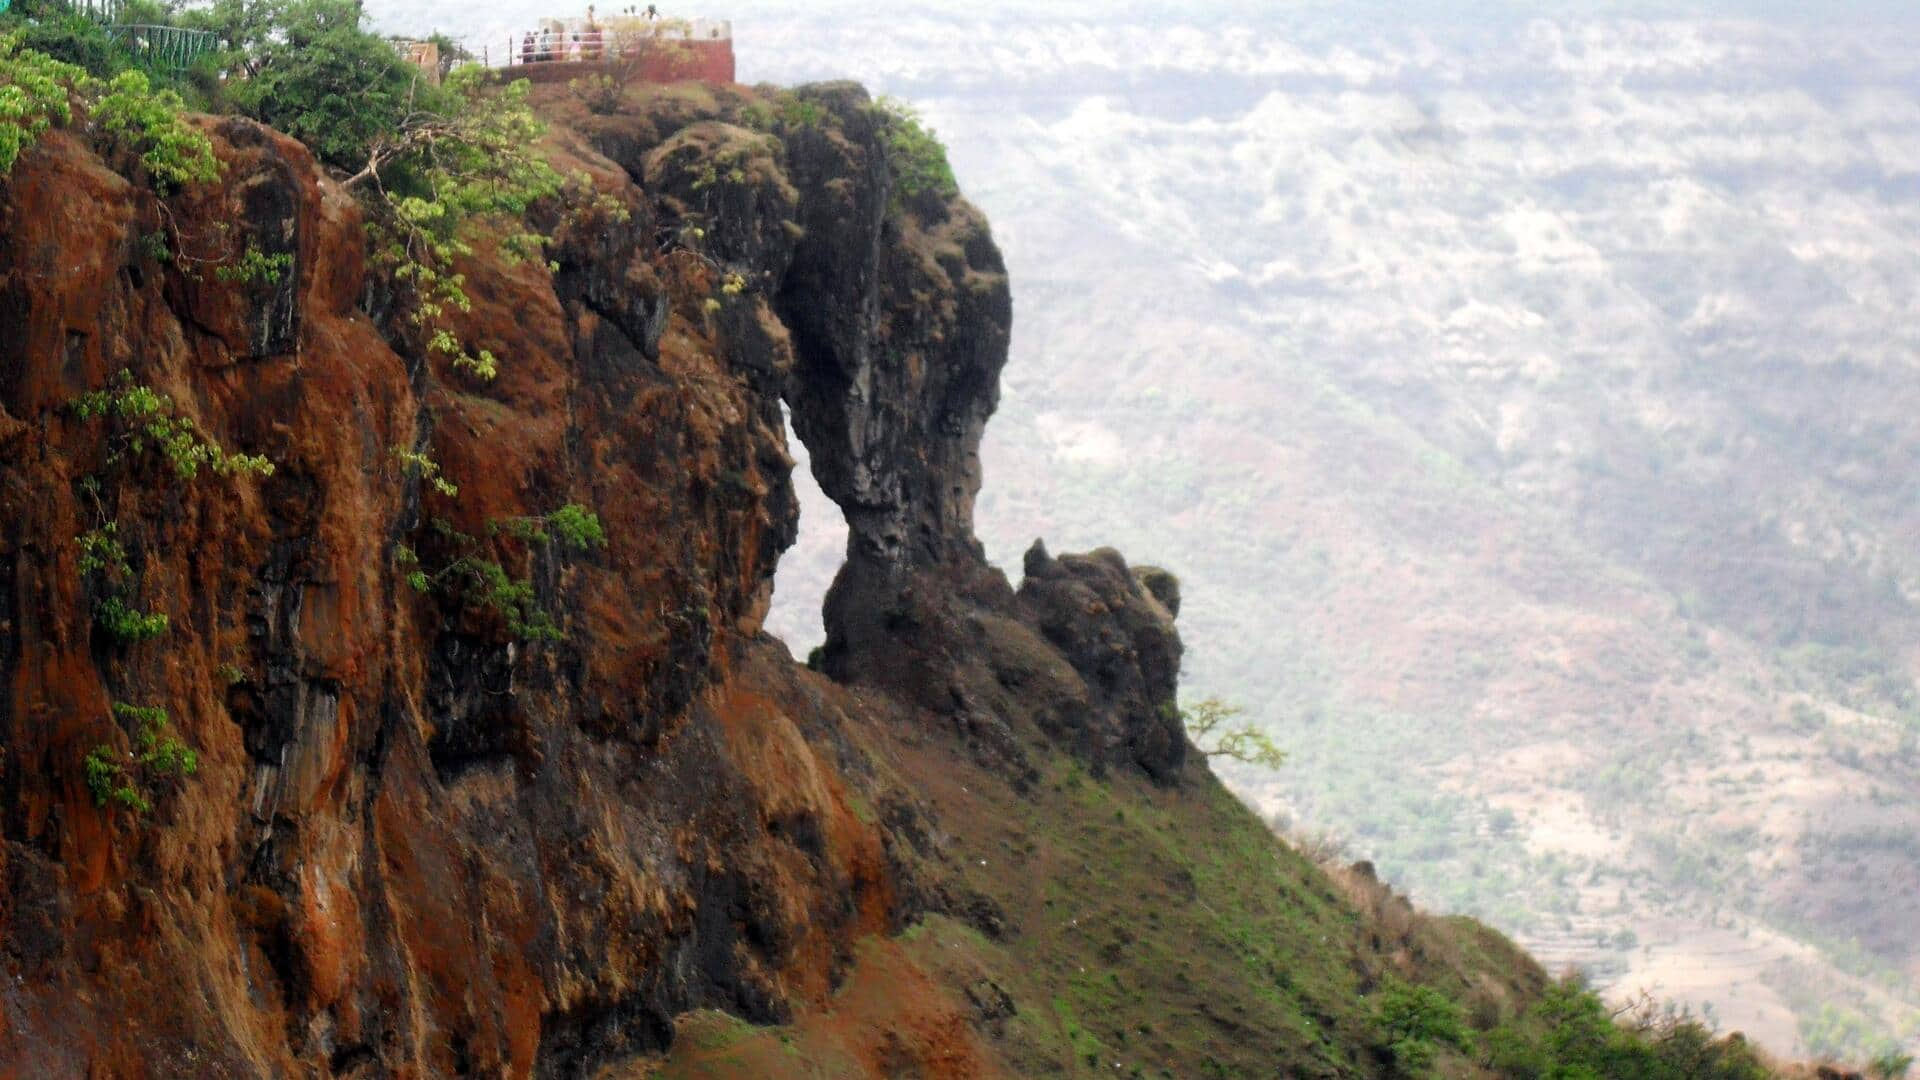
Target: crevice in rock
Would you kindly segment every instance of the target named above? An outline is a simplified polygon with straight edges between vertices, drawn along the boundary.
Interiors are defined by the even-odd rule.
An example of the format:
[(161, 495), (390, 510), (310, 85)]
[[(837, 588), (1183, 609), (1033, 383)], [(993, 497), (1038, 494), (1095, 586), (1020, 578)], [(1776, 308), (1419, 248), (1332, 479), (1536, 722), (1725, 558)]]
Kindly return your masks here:
[(546, 1078), (568, 1078), (592, 1075), (604, 1063), (664, 1052), (671, 1048), (674, 1032), (672, 1017), (662, 1006), (655, 993), (643, 991), (613, 1002), (589, 1002), (571, 1010), (547, 1013), (542, 1019), (539, 1048), (536, 1058), (536, 1076)]
[(792, 427), (790, 411), (782, 404), (787, 444), (794, 461), (790, 481), (799, 505), (799, 534), (795, 542), (781, 557), (775, 574), (772, 607), (767, 623), (768, 630), (782, 639), (797, 658), (805, 658), (825, 643), (824, 611), (826, 595), (834, 574), (825, 570), (831, 565), (836, 572), (844, 560), (849, 526), (837, 505), (824, 493), (811, 470), (811, 456)]
[(525, 742), (524, 727), (515, 698), (515, 647), (496, 645), (467, 635), (446, 633), (436, 639), (429, 670), (427, 704), (434, 731), (427, 749), (442, 780), (447, 781), (470, 769), (517, 752)]

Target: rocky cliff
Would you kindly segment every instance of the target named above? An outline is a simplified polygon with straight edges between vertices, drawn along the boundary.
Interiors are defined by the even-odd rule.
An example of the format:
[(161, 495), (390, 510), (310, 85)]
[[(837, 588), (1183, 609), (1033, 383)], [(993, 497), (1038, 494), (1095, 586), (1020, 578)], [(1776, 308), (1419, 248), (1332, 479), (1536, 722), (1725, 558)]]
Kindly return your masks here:
[[(766, 122), (760, 94), (674, 90), (596, 116), (557, 86), (541, 88), (551, 158), (583, 186), (534, 214), (552, 241), (545, 263), (482, 250), (468, 261), (462, 339), (501, 358), (490, 383), (455, 370), (393, 314), (394, 282), (368, 259), (361, 211), (296, 142), (243, 120), (204, 120), (226, 167), (219, 183), (162, 200), (129, 161), (102, 158), (79, 132), (49, 134), (0, 192), (0, 1076), (635, 1076), (663, 1066), (779, 1076), (798, 1058), (822, 1075), (1023, 1075), (1122, 1060), (1186, 1072), (1203, 1061), (1332, 1076), (1379, 1069), (1359, 996), (1392, 970), (1482, 996), (1495, 1016), (1540, 986), (1538, 970), (1481, 931), (1386, 922), (1269, 838), (1192, 760), (1174, 714), (1177, 588), (1108, 551), (1054, 558), (1036, 544), (1018, 590), (983, 560), (970, 518), (1012, 318), (1007, 276), (984, 219), (962, 201), (896, 192), (863, 90), (833, 84), (798, 91), (805, 121)], [(797, 527), (783, 409), (852, 530), (816, 671), (761, 632), (775, 566)], [(225, 276), (205, 252), (258, 250), (274, 272)], [(595, 514), (605, 542), (562, 529), (568, 510)]]

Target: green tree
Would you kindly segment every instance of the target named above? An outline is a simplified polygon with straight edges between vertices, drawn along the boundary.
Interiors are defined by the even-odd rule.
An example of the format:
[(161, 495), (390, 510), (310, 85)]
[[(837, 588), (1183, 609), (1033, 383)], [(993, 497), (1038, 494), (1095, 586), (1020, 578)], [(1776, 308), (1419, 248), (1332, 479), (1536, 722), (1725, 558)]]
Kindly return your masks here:
[(1450, 1047), (1463, 1050), (1469, 1047), (1470, 1041), (1460, 1006), (1441, 992), (1430, 987), (1389, 979), (1374, 999), (1374, 1018), (1380, 1041), (1392, 1058), (1396, 1072), (1404, 1076), (1421, 1076), (1428, 1072), (1440, 1047)]
[(376, 259), (410, 292), (410, 317), (428, 350), (447, 356), (453, 366), (486, 380), (497, 372), (497, 361), (488, 351), (469, 351), (448, 323), (453, 313), (470, 309), (463, 278), (454, 265), (483, 233), (496, 237), (509, 257), (534, 255), (542, 240), (524, 227), (524, 215), (536, 201), (559, 194), (563, 181), (536, 149), (545, 127), (532, 115), (525, 81), (502, 85), (477, 66), (457, 67), (439, 87), (399, 57), (392, 42), (366, 29), (356, 0), (219, 0), (194, 19), (232, 44), (227, 64), (247, 77), (233, 81), (231, 103), (241, 111), (306, 143), (371, 210)]
[(959, 188), (944, 147), (933, 130), (926, 126), (917, 110), (909, 104), (894, 98), (882, 97), (873, 105), (882, 121), (880, 135), (899, 198), (916, 199), (926, 194), (944, 199), (957, 196)]
[(435, 106), (436, 94), (417, 69), (403, 62), (389, 41), (361, 27), (361, 5), (352, 0), (220, 0), (194, 22), (221, 35), (231, 46), (224, 63), (245, 76), (229, 83), (229, 103), (239, 111), (305, 142), (327, 164), (350, 171), (362, 168), (376, 143), (402, 127), (414, 111)]
[(1682, 1010), (1658, 1007), (1649, 1000), (1614, 1010), (1577, 979), (1568, 979), (1554, 985), (1522, 1015), (1504, 1023), (1486, 1036), (1486, 1063), (1497, 1075), (1525, 1080), (1762, 1080), (1771, 1075), (1748, 1045), (1738, 1037), (1716, 1038), (1712, 1031)]
[(117, 806), (140, 814), (152, 809), (151, 788), (161, 783), (175, 783), (197, 774), (198, 754), (171, 733), (168, 713), (163, 708), (138, 706), (116, 701), (112, 707), (113, 718), (123, 726), (131, 726), (131, 749), (123, 754), (102, 743), (89, 751), (84, 760), (86, 783), (98, 807)]
[(473, 242), (489, 228), (508, 259), (539, 254), (544, 240), (524, 227), (525, 214), (535, 202), (560, 194), (563, 180), (535, 149), (544, 129), (527, 104), (529, 85), (523, 79), (500, 87), (481, 68), (469, 67), (455, 71), (431, 108), (414, 109), (399, 126), (374, 139), (363, 167), (344, 182), (376, 209), (376, 258), (390, 268), (397, 280), (414, 288), (412, 321), (420, 327), (430, 350), (446, 356), (453, 366), (486, 381), (497, 373), (497, 359), (485, 350), (470, 351), (447, 324), (452, 312), (471, 309), (456, 261), (472, 252)]
[(16, 31), (0, 36), (0, 178), (9, 173), (21, 153), (51, 127), (67, 124), (72, 118), (69, 97), (69, 88), (88, 79), (83, 69), (26, 46), (24, 33)]
[(1280, 768), (1287, 759), (1287, 754), (1277, 746), (1265, 732), (1251, 724), (1236, 722), (1246, 713), (1243, 708), (1213, 696), (1176, 711), (1190, 738), (1202, 754), (1209, 758), (1222, 757), (1268, 768)]

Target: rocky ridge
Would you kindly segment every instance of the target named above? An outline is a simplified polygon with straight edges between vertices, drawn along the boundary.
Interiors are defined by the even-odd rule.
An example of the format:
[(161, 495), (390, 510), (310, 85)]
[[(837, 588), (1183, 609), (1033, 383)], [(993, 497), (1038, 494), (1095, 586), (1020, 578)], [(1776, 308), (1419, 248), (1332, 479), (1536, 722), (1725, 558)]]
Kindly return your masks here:
[[(0, 1075), (586, 1075), (669, 1051), (679, 1016), (703, 1007), (766, 1024), (821, 1010), (843, 986), (858, 950), (936, 911), (999, 936), (1007, 915), (957, 878), (933, 812), (888, 763), (895, 732), (932, 730), (1017, 783), (1040, 775), (1047, 745), (1066, 747), (1098, 776), (1115, 768), (1181, 784), (1185, 744), (1171, 713), (1179, 650), (1170, 612), (1112, 552), (1055, 560), (1038, 551), (1020, 592), (986, 564), (970, 529), (981, 432), (995, 405), (1012, 314), (1005, 272), (983, 219), (957, 199), (896, 200), (863, 90), (837, 84), (800, 91), (826, 119), (770, 135), (737, 125), (741, 95), (653, 101), (644, 115), (588, 116), (553, 88), (551, 156), (601, 197), (539, 210), (553, 239), (548, 265), (483, 253), (470, 260), (462, 338), (503, 358), (499, 379), (483, 385), (453, 370), (392, 313), (393, 284), (366, 259), (361, 211), (295, 141), (241, 119), (203, 120), (226, 167), (220, 183), (161, 201), (131, 162), (102, 159), (79, 132), (50, 134), (0, 187), (0, 687), (0, 881)], [(783, 406), (853, 531), (831, 604), (823, 677), (761, 632), (775, 563), (796, 532)], [(70, 407), (125, 372), (220, 446), (272, 460), (271, 477), (184, 476), (127, 432)], [(859, 1071), (995, 1072), (961, 996), (940, 995), (865, 1036)], [(150, 813), (99, 805), (88, 783), (89, 751), (125, 752), (146, 730), (115, 706), (156, 709), (198, 760), (191, 777), (148, 776)], [(406, 585), (411, 566), (490, 566), (521, 594), (503, 605)], [(594, 508), (609, 542), (577, 551), (518, 527), (568, 504)], [(117, 640), (91, 617), (114, 588), (168, 623), (154, 641)], [(196, 245), (286, 257), (277, 278), (231, 282), (195, 264)], [(127, 566), (115, 581), (83, 563), (78, 536), (116, 536)], [(538, 611), (559, 640), (527, 641), (515, 618)], [(451, 496), (424, 479), (421, 457), (459, 488)], [(704, 244), (670, 242), (699, 221)]]

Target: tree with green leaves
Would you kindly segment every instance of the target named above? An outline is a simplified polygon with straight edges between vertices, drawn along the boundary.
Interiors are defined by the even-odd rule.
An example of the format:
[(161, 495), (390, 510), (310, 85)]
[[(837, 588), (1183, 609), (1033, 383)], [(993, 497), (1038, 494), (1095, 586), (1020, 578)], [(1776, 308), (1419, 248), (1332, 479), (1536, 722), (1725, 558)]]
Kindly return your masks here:
[(1287, 756), (1263, 730), (1249, 723), (1236, 722), (1246, 714), (1243, 708), (1210, 696), (1188, 708), (1178, 708), (1178, 715), (1195, 747), (1207, 758), (1223, 757), (1249, 764), (1277, 769), (1285, 763)]
[(327, 164), (350, 172), (363, 166), (372, 147), (404, 124), (406, 118), (433, 97), (419, 70), (403, 62), (389, 41), (363, 28), (361, 4), (350, 0), (220, 0), (192, 18), (199, 27), (217, 32), (230, 47), (222, 62), (243, 77), (231, 80), (227, 93), (232, 108), (305, 142)]
[(898, 196), (904, 199), (917, 199), (925, 194), (944, 199), (957, 196), (959, 189), (944, 146), (912, 105), (898, 99), (882, 96), (873, 106), (881, 121), (880, 136)]
[(560, 194), (564, 180), (534, 148), (544, 129), (527, 104), (529, 84), (523, 80), (500, 86), (478, 67), (457, 69), (434, 94), (423, 93), (397, 126), (377, 137), (368, 148), (365, 164), (343, 182), (375, 208), (376, 257), (414, 291), (411, 319), (421, 329), (430, 350), (446, 356), (455, 368), (487, 381), (497, 373), (497, 361), (487, 350), (470, 351), (445, 322), (452, 311), (466, 311), (471, 306), (454, 262), (469, 253), (483, 227), (491, 227), (504, 256), (514, 259), (539, 255), (545, 240), (525, 227), (525, 215), (536, 201)]
[(1446, 1047), (1464, 1051), (1472, 1045), (1460, 1005), (1434, 988), (1389, 978), (1374, 1000), (1375, 1021), (1379, 1039), (1392, 1060), (1397, 1075), (1411, 1077), (1427, 1075), (1439, 1050)]
[(522, 224), (531, 205), (562, 190), (562, 179), (536, 149), (545, 127), (532, 114), (525, 81), (502, 85), (478, 66), (455, 67), (439, 87), (401, 58), (392, 42), (366, 28), (355, 0), (219, 0), (191, 17), (231, 43), (228, 66), (246, 75), (232, 84), (231, 103), (239, 110), (306, 143), (371, 210), (376, 260), (410, 291), (408, 315), (428, 349), (448, 357), (455, 368), (487, 380), (497, 372), (496, 357), (466, 348), (448, 323), (452, 314), (471, 307), (455, 264), (484, 232), (496, 236), (509, 258), (537, 255), (543, 241)]
[(142, 815), (153, 808), (152, 791), (161, 784), (176, 784), (198, 772), (198, 753), (172, 734), (166, 709), (115, 702), (112, 707), (113, 718), (122, 725), (132, 725), (131, 748), (123, 753), (103, 743), (90, 750), (84, 760), (86, 782), (95, 802), (100, 808), (117, 807)]
[(1680, 1008), (1658, 1006), (1650, 997), (1612, 1008), (1579, 979), (1568, 979), (1552, 985), (1520, 1015), (1507, 1020), (1485, 1035), (1481, 1063), (1499, 1076), (1523, 1080), (1615, 1080), (1765, 1080), (1772, 1074), (1740, 1036), (1717, 1038), (1707, 1026)]
[(77, 99), (105, 141), (135, 152), (153, 183), (164, 192), (189, 184), (216, 179), (220, 167), (207, 136), (186, 122), (181, 115), (184, 103), (171, 89), (155, 88), (141, 71), (122, 71), (105, 83), (80, 67), (26, 46), (26, 35), (18, 30), (0, 34), (0, 177), (10, 172), (20, 154), (49, 129), (73, 122), (73, 100)]

